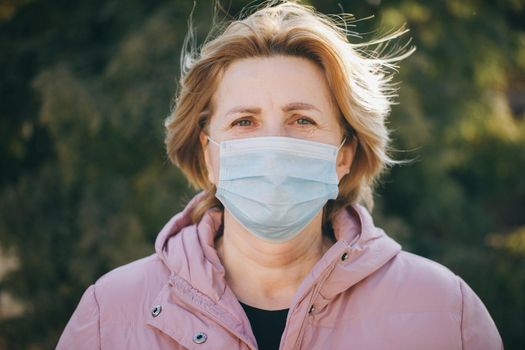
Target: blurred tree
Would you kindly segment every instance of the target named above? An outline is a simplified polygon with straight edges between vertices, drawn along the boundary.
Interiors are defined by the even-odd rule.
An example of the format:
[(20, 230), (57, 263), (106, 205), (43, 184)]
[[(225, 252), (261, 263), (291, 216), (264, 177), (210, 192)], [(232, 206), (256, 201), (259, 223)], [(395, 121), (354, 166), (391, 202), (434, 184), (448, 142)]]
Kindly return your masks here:
[[(82, 1), (0, 0), (0, 95), (0, 248), (15, 254), (20, 264), (0, 281), (0, 294), (9, 293), (23, 305), (22, 314), (0, 320), (0, 349), (52, 349), (84, 289), (106, 271), (152, 252), (154, 239), (162, 224), (186, 203), (192, 192), (179, 172), (169, 164), (163, 150), (163, 118), (168, 114), (170, 99), (175, 90), (179, 64), (178, 59), (193, 1)], [(483, 299), (497, 323), (507, 349), (521, 349), (525, 343), (523, 315), (525, 311), (525, 118), (525, 0), (465, 1), (366, 0), (358, 1), (309, 1), (324, 13), (353, 12), (358, 19), (374, 15), (372, 20), (355, 22), (355, 28), (366, 40), (407, 23), (418, 51), (402, 65), (399, 103), (391, 117), (396, 158), (415, 159), (411, 164), (392, 169), (379, 189), (374, 216), (407, 249), (441, 262), (463, 277)], [(207, 2), (196, 4), (195, 17), (198, 37), (204, 38), (210, 25), (211, 5)], [(235, 17), (247, 1), (223, 1), (225, 10)]]

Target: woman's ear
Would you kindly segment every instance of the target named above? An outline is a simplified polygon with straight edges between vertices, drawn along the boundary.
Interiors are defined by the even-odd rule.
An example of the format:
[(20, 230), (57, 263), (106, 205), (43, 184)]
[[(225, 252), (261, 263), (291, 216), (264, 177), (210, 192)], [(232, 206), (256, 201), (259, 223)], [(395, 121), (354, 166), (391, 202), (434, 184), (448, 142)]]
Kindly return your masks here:
[(208, 180), (213, 184), (215, 185), (215, 178), (213, 169), (213, 165), (211, 161), (211, 157), (210, 153), (208, 135), (201, 131), (199, 137), (202, 150), (207, 171)]
[(201, 145), (203, 148), (204, 149), (206, 148), (209, 141), (208, 139), (208, 135), (202, 131), (201, 131), (199, 135), (199, 137)]
[(339, 181), (346, 175), (349, 173), (354, 159), (357, 147), (358, 140), (354, 135), (351, 142), (346, 142), (339, 150), (336, 162), (336, 170)]

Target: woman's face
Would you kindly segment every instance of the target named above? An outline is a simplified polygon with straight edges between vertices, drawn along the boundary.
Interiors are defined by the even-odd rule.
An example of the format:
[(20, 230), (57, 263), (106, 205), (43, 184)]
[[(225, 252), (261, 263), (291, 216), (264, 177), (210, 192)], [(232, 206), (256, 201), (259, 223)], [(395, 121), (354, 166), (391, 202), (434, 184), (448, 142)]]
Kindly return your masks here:
[[(215, 112), (211, 116), (208, 133), (212, 139), (218, 142), (235, 139), (268, 136), (281, 136), (297, 138), (339, 146), (343, 140), (343, 132), (338, 121), (338, 113), (325, 77), (323, 71), (314, 63), (304, 58), (289, 56), (274, 56), (270, 57), (242, 59), (234, 62), (226, 69), (212, 100)], [(205, 133), (201, 133), (201, 142), (204, 148), (209, 180), (216, 185), (219, 180), (219, 147), (207, 141)], [(347, 142), (339, 152), (337, 163), (337, 172), (339, 179), (349, 171), (355, 150), (355, 142)]]

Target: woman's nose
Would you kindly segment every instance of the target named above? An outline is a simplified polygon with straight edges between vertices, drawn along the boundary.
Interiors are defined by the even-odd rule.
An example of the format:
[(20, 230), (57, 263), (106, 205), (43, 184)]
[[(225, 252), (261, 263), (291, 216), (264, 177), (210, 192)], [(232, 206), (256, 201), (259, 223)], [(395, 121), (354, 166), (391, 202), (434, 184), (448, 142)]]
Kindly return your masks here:
[(289, 136), (285, 127), (282, 122), (271, 122), (271, 121), (266, 123), (264, 128), (263, 129), (263, 135), (261, 136), (273, 136), (284, 137)]

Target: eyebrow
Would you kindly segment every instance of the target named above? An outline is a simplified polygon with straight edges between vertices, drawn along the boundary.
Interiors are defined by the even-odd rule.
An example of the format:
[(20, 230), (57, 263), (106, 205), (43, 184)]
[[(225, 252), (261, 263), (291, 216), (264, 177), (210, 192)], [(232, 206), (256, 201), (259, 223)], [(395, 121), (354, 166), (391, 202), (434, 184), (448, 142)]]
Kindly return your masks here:
[(226, 114), (226, 116), (233, 114), (242, 113), (244, 113), (257, 114), (261, 112), (261, 109), (256, 107), (244, 106), (238, 106), (229, 110)]
[(286, 105), (281, 109), (285, 112), (287, 112), (297, 110), (315, 110), (321, 113), (321, 112), (318, 108), (311, 104), (302, 102), (294, 102)]
[[(296, 110), (315, 110), (321, 113), (321, 112), (318, 108), (311, 104), (302, 102), (292, 102), (282, 107), (283, 112), (288, 112)], [(261, 112), (261, 108), (249, 106), (236, 106), (228, 111), (226, 114), (227, 116), (232, 114), (243, 113), (257, 114)]]

